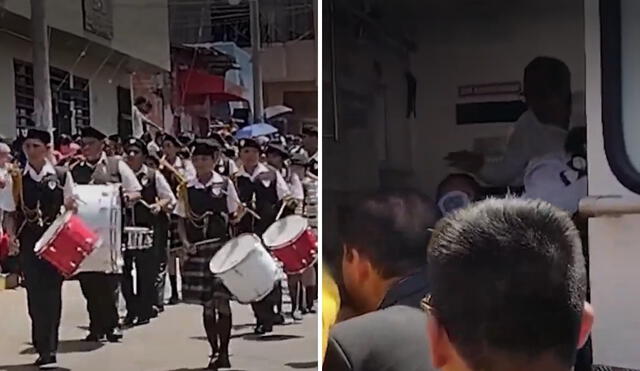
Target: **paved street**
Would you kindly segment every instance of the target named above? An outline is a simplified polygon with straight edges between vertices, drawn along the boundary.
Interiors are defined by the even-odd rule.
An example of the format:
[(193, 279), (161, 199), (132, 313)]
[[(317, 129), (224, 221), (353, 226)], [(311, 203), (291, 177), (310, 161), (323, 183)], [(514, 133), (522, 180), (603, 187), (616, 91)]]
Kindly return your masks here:
[[(123, 342), (119, 344), (104, 343), (100, 344), (87, 343), (80, 341), (85, 335), (88, 322), (84, 301), (77, 282), (66, 282), (63, 291), (63, 317), (60, 335), (61, 339), (58, 361), (61, 370), (82, 371), (86, 370), (115, 371), (141, 370), (146, 371), (182, 371), (201, 370), (208, 362), (209, 347), (201, 323), (201, 307), (188, 305), (168, 306), (166, 311), (149, 325), (127, 330)], [(300, 323), (274, 327), (274, 333), (261, 337), (252, 334), (253, 317), (250, 307), (236, 305), (233, 309), (234, 327), (231, 344), (231, 355), (232, 371), (262, 371), (317, 370), (317, 316), (308, 316)], [(36, 357), (30, 344), (30, 326), (26, 308), (25, 289), (0, 291), (0, 370), (14, 371), (33, 370), (31, 364)]]

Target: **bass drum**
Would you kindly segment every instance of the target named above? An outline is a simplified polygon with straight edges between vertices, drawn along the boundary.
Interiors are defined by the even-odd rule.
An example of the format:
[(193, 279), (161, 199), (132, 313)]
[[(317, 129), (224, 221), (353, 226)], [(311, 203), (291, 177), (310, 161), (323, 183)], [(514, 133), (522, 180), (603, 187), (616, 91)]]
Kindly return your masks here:
[(77, 185), (74, 190), (78, 197), (78, 216), (100, 237), (101, 242), (82, 263), (76, 272), (103, 272), (113, 274), (121, 274), (124, 263), (121, 244), (122, 230), (121, 197), (120, 184), (109, 184), (107, 185)]

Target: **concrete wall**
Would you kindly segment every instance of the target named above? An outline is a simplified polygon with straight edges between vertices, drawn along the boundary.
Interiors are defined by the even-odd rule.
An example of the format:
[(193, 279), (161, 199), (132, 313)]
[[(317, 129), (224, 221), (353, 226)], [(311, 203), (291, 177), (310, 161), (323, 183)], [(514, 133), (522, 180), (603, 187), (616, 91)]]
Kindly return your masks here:
[(264, 83), (275, 82), (290, 82), (313, 81), (317, 81), (317, 59), (318, 55), (315, 40), (301, 40), (282, 44), (282, 43), (269, 44), (264, 46), (262, 51), (261, 60), (263, 79)]
[[(83, 19), (82, 0), (47, 0), (48, 24), (52, 27), (79, 36), (108, 47), (165, 70), (170, 70), (169, 44), (168, 13), (167, 0), (140, 1), (111, 1), (113, 8), (113, 21), (114, 35), (113, 40), (107, 40), (85, 31), (83, 25)], [(30, 2), (26, 0), (5, 0), (4, 7), (11, 12), (30, 19)]]
[[(117, 86), (129, 87), (129, 73), (121, 69), (117, 71), (114, 65), (106, 65), (98, 72), (99, 67), (102, 62), (102, 57), (89, 53), (76, 66), (72, 73), (76, 75), (90, 80), (91, 114), (91, 125), (109, 134), (117, 132), (117, 117), (118, 113), (117, 100)], [(31, 61), (31, 43), (0, 32), (0, 115), (3, 119), (0, 123), (0, 136), (14, 137), (16, 132), (15, 107), (14, 70), (14, 59), (26, 61)], [(50, 61), (51, 65), (64, 70), (70, 72), (81, 50), (65, 48), (65, 40), (54, 38), (51, 46)]]

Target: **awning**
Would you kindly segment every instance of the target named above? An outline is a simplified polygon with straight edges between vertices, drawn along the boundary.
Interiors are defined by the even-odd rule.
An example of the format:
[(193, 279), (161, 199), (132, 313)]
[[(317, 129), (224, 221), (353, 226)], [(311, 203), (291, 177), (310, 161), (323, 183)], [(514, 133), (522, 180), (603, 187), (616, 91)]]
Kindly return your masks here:
[(203, 104), (208, 98), (212, 101), (222, 101), (226, 102), (239, 101), (247, 101), (244, 98), (231, 92), (237, 91), (238, 87), (227, 81), (221, 76), (212, 75), (204, 71), (193, 69), (178, 71), (177, 79), (182, 99), (181, 100), (183, 105)]

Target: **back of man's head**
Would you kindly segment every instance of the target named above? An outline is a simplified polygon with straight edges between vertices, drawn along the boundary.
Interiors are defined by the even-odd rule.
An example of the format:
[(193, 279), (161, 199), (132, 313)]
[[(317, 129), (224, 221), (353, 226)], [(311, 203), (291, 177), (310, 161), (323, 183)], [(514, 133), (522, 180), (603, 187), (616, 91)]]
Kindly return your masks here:
[(569, 67), (562, 61), (556, 58), (550, 57), (537, 57), (526, 66), (524, 76), (524, 85), (525, 95), (531, 98), (545, 99), (558, 94), (571, 94), (571, 73)]
[(591, 322), (583, 321), (586, 293), (586, 273), (579, 235), (573, 223), (567, 214), (544, 202), (519, 199), (490, 199), (450, 215), (437, 225), (428, 250), (429, 278), (432, 290), (429, 306), (431, 313), (457, 353), (472, 370), (526, 369), (537, 362), (546, 363), (545, 369), (570, 369), (574, 361), (576, 350)]
[(344, 221), (341, 238), (343, 245), (356, 249), (371, 262), (382, 278), (387, 279), (402, 276), (420, 267), (424, 266), (426, 258), (426, 249), (432, 228), (437, 220), (437, 213), (432, 202), (415, 191), (384, 191), (364, 198), (354, 207)]

